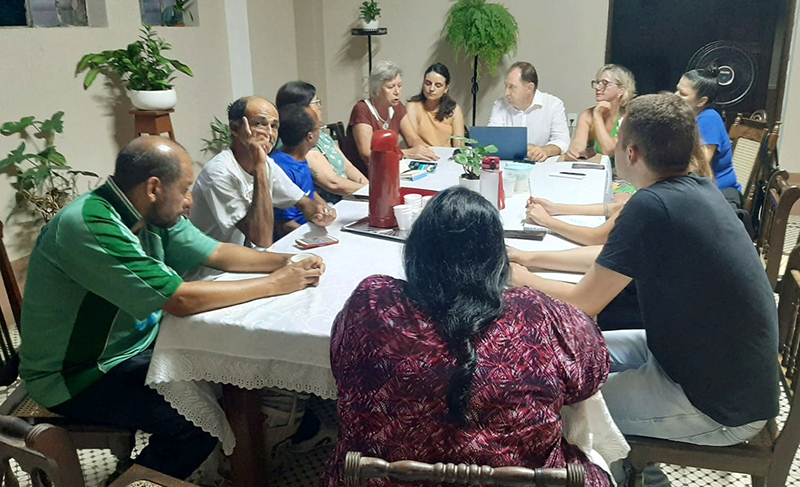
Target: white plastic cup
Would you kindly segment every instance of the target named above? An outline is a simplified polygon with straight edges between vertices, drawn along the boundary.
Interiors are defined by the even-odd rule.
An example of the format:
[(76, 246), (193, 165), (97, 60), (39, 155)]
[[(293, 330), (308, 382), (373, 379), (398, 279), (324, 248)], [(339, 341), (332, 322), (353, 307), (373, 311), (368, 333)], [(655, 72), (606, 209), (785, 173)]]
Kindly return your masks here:
[(433, 196), (428, 195), (430, 196), (423, 196), (422, 199), (422, 204), (423, 208), (428, 204), (433, 197)]
[(415, 193), (411, 193), (404, 196), (404, 203), (414, 208), (422, 208), (422, 195)]
[(318, 255), (313, 253), (307, 252), (304, 253), (301, 253), (295, 254), (290, 258), (290, 262), (294, 263), (298, 263), (309, 258), (315, 257)]
[(404, 204), (402, 205), (397, 205), (393, 207), (394, 212), (396, 220), (398, 224), (398, 229), (402, 232), (408, 231), (413, 223), (413, 218), (412, 207), (408, 205)]
[(512, 174), (508, 174), (504, 173), (503, 178), (503, 186), (505, 198), (510, 198), (515, 192), (516, 177)]

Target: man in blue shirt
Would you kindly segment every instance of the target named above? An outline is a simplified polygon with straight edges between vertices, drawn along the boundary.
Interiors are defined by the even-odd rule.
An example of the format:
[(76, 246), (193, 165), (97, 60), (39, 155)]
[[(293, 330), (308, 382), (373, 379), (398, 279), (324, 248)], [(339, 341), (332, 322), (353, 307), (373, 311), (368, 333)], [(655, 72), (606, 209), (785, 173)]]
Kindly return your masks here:
[[(273, 153), (272, 157), (274, 161), (299, 188), (311, 199), (316, 199), (314, 183), (312, 173), (306, 160), (308, 152), (314, 149), (319, 139), (319, 120), (315, 111), (309, 107), (305, 107), (299, 104), (289, 104), (281, 108), (279, 112), (280, 123), (279, 132), (280, 139), (283, 143), (282, 151)], [(307, 222), (302, 212), (295, 207), (284, 209), (275, 207), (274, 211), (276, 240)]]

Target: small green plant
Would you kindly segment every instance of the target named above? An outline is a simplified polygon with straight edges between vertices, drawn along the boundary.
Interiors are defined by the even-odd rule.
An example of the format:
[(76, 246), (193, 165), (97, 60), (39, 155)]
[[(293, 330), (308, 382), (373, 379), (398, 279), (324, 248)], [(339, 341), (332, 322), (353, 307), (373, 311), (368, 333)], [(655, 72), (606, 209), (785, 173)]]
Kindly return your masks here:
[(211, 132), (212, 134), (211, 139), (203, 139), (204, 144), (202, 151), (205, 153), (217, 154), (231, 146), (232, 138), (229, 125), (221, 121), (215, 116), (213, 121), (210, 125)]
[(516, 51), (518, 39), (518, 24), (506, 7), (501, 4), (489, 3), (485, 0), (457, 0), (448, 13), (442, 34), (455, 50), (457, 55), (463, 51), (468, 60), (474, 60), (476, 71), (478, 70), (478, 59), (482, 59), (492, 76), (496, 75), (498, 66), (503, 56)]
[(189, 76), (193, 76), (192, 70), (186, 65), (177, 60), (164, 57), (163, 52), (172, 49), (171, 45), (157, 35), (149, 24), (140, 31), (139, 40), (128, 45), (126, 49), (110, 50), (84, 55), (76, 66), (76, 76), (88, 69), (83, 83), (84, 89), (88, 89), (100, 73), (106, 74), (113, 73), (126, 83), (128, 89), (140, 91), (155, 91), (168, 90), (172, 88), (173, 75), (176, 70)]
[(457, 148), (451, 158), (455, 162), (464, 166), (464, 179), (478, 179), (481, 171), (483, 158), (489, 154), (498, 152), (498, 148), (494, 145), (483, 146), (475, 145), (479, 142), (474, 139), (457, 136), (452, 136), (451, 139), (462, 142), (465, 146)]
[(164, 24), (170, 26), (184, 25), (184, 17), (188, 14), (189, 18), (194, 22), (194, 18), (191, 9), (196, 0), (175, 0), (175, 5), (165, 8), (163, 12)]
[(378, 4), (376, 0), (365, 0), (361, 5), (359, 9), (360, 14), (359, 18), (363, 20), (367, 23), (371, 22), (379, 18), (381, 14), (381, 9)]
[[(12, 167), (16, 178), (13, 184), (16, 194), (17, 206), (15, 210), (25, 207), (28, 202), (32, 207), (32, 215), (48, 222), (62, 208), (78, 195), (77, 180), (79, 176), (98, 178), (97, 174), (87, 171), (74, 170), (68, 165), (65, 156), (57, 151), (54, 144), (55, 133), (63, 133), (63, 112), (58, 111), (49, 119), (40, 122), (33, 116), (28, 116), (16, 121), (7, 122), (0, 126), (0, 134), (7, 137), (18, 133), (23, 140), (17, 148), (11, 151), (6, 158), (0, 161), (0, 171), (5, 171)], [(29, 129), (34, 129), (33, 138), (44, 141), (44, 148), (40, 150), (30, 137)], [(34, 151), (30, 152), (24, 140), (28, 140), (33, 146)]]

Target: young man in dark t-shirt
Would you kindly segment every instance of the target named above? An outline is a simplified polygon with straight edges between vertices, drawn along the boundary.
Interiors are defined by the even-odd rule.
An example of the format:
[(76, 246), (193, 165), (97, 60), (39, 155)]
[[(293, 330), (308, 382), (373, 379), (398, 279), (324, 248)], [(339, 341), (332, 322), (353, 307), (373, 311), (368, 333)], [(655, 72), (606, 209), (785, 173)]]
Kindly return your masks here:
[(689, 160), (698, 136), (693, 114), (677, 96), (669, 94), (641, 96), (629, 104), (616, 149), (617, 171), (638, 189), (620, 215), (599, 257), (578, 285), (540, 279), (518, 264), (512, 264), (512, 282), (532, 287), (569, 302), (592, 315), (599, 313), (632, 279), (635, 283), (645, 329), (604, 332), (612, 360), (612, 373), (602, 391), (610, 411), (622, 433), (719, 446), (741, 443), (755, 436), (778, 411), (777, 313), (772, 291), (753, 245), (737, 217), (712, 181), (689, 174)]

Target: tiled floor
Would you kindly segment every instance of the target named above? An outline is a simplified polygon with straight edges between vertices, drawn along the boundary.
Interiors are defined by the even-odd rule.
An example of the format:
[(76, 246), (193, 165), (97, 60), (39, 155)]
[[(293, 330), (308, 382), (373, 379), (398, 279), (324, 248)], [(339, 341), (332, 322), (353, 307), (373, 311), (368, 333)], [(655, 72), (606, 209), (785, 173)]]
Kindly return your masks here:
[[(271, 487), (314, 487), (318, 485), (320, 476), (324, 469), (328, 457), (332, 451), (332, 447), (325, 447), (303, 454), (278, 453), (272, 475)], [(745, 487), (751, 485), (749, 477), (744, 475), (669, 465), (664, 465), (663, 470), (669, 478), (673, 486), (697, 486), (720, 487), (726, 486)], [(105, 478), (114, 471), (116, 461), (108, 450), (81, 450), (79, 455), (87, 487), (100, 487)], [(220, 476), (218, 467), (210, 462), (193, 475), (189, 480), (201, 486), (225, 487), (224, 473)], [(322, 420), (329, 424), (334, 424), (336, 420), (335, 404), (330, 401), (316, 400), (312, 406)], [(786, 485), (793, 487), (800, 487), (800, 455), (796, 455)], [(778, 420), (780, 427), (788, 413), (788, 403), (783, 399)], [(146, 443), (147, 436), (140, 433), (137, 437), (137, 454)], [(4, 400), (11, 388), (0, 387), (0, 401)], [(29, 487), (28, 479), (23, 474), (20, 478), (22, 487)]]

